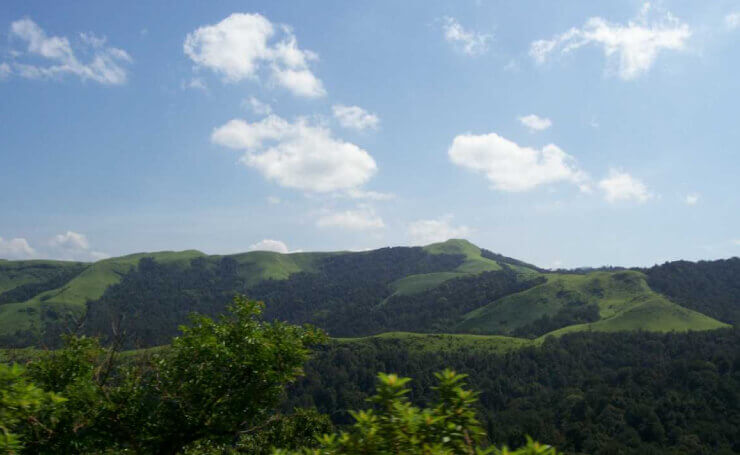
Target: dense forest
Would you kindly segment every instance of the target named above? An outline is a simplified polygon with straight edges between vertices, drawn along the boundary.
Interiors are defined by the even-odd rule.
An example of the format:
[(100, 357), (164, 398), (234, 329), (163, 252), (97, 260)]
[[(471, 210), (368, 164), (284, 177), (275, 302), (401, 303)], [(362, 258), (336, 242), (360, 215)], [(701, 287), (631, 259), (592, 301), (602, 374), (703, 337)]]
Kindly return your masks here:
[(451, 279), (430, 290), (410, 295), (393, 295), (388, 285), (381, 282), (370, 283), (361, 276), (357, 278), (335, 279), (330, 276), (302, 274), (283, 281), (265, 281), (249, 291), (250, 295), (269, 303), (266, 315), (295, 322), (309, 322), (326, 329), (332, 336), (347, 337), (362, 336), (397, 330), (429, 333), (450, 332), (459, 317), (471, 310), (506, 295), (521, 291), (545, 281), (542, 277), (524, 281), (513, 271), (504, 266), (504, 270)]
[[(210, 315), (220, 314), (224, 309), (224, 303), (235, 293), (243, 293), (267, 303), (265, 315), (268, 319), (278, 319), (296, 323), (311, 323), (321, 327), (333, 336), (363, 336), (391, 330), (426, 332), (448, 332), (454, 322), (464, 313), (503, 296), (520, 291), (544, 282), (544, 277), (524, 279), (504, 263), (501, 271), (489, 272), (452, 279), (424, 292), (410, 295), (394, 295), (390, 283), (408, 275), (445, 271), (457, 266), (464, 260), (460, 255), (428, 254), (419, 248), (387, 248), (369, 252), (360, 256), (338, 255), (323, 259), (315, 271), (295, 273), (285, 280), (264, 280), (252, 286), (237, 271), (238, 265), (233, 258), (223, 257), (214, 264), (203, 258), (195, 258), (186, 265), (160, 263), (150, 258), (141, 259), (136, 268), (124, 276), (120, 283), (110, 286), (100, 299), (88, 302), (84, 326), (85, 333), (101, 337), (105, 343), (122, 336), (126, 347), (133, 348), (164, 344), (177, 333), (177, 326), (187, 321), (187, 315), (192, 312)], [(572, 318), (560, 322), (566, 325)]]
[(736, 257), (724, 260), (691, 262), (687, 261), (680, 261), (670, 262), (644, 270), (648, 277), (648, 283), (653, 289), (664, 294), (681, 305), (690, 308), (727, 323), (735, 325), (740, 324), (740, 258)]
[(422, 405), (428, 403), (433, 393), (434, 373), (445, 366), (469, 375), (470, 386), (481, 391), (479, 406), (490, 440), (517, 446), (529, 435), (552, 444), (569, 453), (608, 454), (740, 454), (740, 330), (725, 330), (685, 334), (621, 333), (576, 333), (559, 338), (549, 337), (542, 346), (518, 349), (502, 355), (490, 353), (474, 347), (420, 351), (410, 350), (403, 340), (380, 338), (341, 343), (335, 342), (319, 350), (306, 366), (306, 376), (290, 387), (286, 410), (295, 406), (315, 406), (340, 425), (352, 421), (347, 409), (359, 409), (372, 391), (376, 371), (394, 371), (413, 378), (411, 399)]

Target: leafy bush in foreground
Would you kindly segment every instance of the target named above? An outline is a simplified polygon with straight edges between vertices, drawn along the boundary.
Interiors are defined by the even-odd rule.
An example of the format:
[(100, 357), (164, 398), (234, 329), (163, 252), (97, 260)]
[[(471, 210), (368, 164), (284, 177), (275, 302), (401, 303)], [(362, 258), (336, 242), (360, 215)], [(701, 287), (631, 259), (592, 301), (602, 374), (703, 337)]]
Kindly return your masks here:
[[(310, 353), (309, 347), (326, 339), (319, 330), (279, 322), (265, 323), (261, 317), (262, 303), (236, 297), (228, 315), (216, 320), (203, 316), (193, 316), (191, 327), (181, 327), (182, 335), (174, 339), (171, 346), (130, 356), (101, 348), (96, 338), (66, 336), (64, 348), (39, 355), (25, 367), (0, 365), (0, 454), (183, 454), (187, 455), (264, 454), (288, 454), (290, 449), (305, 454), (496, 454), (509, 452), (484, 447), (485, 435), (474, 410), (477, 394), (464, 388), (463, 376), (447, 370), (437, 374), (439, 402), (432, 408), (418, 409), (406, 398), (408, 378), (381, 374), (377, 395), (371, 399), (378, 409), (353, 413), (357, 423), (348, 431), (332, 436), (329, 418), (311, 409), (296, 409), (288, 415), (277, 412), (286, 385), (302, 373), (302, 367)], [(555, 454), (551, 448), (530, 443), (522, 454)]]
[(357, 454), (376, 455), (397, 454), (420, 455), (455, 455), (459, 454), (492, 455), (504, 454), (519, 455), (556, 455), (555, 449), (529, 440), (526, 446), (514, 451), (484, 446), (485, 433), (478, 420), (473, 406), (477, 400), (477, 393), (464, 388), (464, 376), (448, 369), (435, 374), (438, 384), (434, 389), (439, 398), (432, 407), (422, 409), (412, 405), (406, 396), (410, 390), (406, 386), (410, 379), (391, 374), (379, 373), (376, 394), (368, 400), (375, 405), (375, 409), (352, 412), (355, 422), (349, 430), (321, 437), (319, 448), (306, 448), (296, 452), (277, 450), (274, 455), (344, 455)]

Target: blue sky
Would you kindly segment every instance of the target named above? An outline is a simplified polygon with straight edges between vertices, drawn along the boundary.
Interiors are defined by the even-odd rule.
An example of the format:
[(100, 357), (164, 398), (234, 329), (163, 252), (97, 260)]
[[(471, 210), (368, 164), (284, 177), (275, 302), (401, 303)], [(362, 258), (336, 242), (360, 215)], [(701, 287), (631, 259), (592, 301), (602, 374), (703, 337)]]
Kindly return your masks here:
[(740, 2), (551, 2), (547, 1), (389, 2), (43, 2), (10, 0), (0, 10), (0, 256), (11, 259), (44, 257), (89, 260), (141, 251), (199, 249), (208, 253), (229, 253), (266, 248), (280, 251), (358, 249), (427, 243), (450, 237), (464, 237), (483, 247), (547, 267), (646, 265), (674, 259), (707, 259), (734, 256), (740, 252), (738, 89), (740, 85)]

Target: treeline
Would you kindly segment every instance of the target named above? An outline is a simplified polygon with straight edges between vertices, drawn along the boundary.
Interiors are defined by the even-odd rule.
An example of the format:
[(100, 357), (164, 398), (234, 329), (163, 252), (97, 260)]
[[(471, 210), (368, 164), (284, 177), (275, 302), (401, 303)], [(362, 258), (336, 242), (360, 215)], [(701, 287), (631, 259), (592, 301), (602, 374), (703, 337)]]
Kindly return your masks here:
[(394, 371), (416, 378), (411, 387), (410, 399), (419, 404), (429, 403), (434, 384), (434, 372), (445, 366), (469, 374), (470, 385), (481, 392), (479, 405), (483, 423), (492, 442), (517, 446), (529, 435), (552, 444), (568, 453), (629, 454), (740, 454), (740, 330), (727, 330), (681, 334), (627, 333), (579, 333), (546, 340), (542, 346), (522, 349), (502, 355), (491, 354), (474, 348), (420, 352), (409, 351), (402, 340), (381, 338), (347, 343), (336, 342), (319, 350), (306, 366), (306, 376), (290, 388), (287, 406), (316, 406), (320, 412), (330, 415), (335, 423), (344, 424), (352, 420), (346, 410), (358, 408), (371, 393), (375, 371)]
[(682, 261), (669, 262), (643, 270), (647, 274), (650, 287), (659, 292), (664, 294), (676, 303), (727, 323), (736, 325), (740, 324), (740, 258), (735, 257), (727, 260), (705, 261), (694, 262)]

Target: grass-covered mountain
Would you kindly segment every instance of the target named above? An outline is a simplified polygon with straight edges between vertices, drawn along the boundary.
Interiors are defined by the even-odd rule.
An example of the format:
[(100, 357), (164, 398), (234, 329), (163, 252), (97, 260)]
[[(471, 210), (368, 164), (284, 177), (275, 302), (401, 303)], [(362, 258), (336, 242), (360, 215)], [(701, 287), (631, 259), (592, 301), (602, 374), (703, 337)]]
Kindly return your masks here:
[(465, 240), (452, 240), (423, 247), (395, 247), (364, 252), (296, 253), (251, 252), (225, 256), (209, 256), (197, 251), (143, 253), (89, 263), (46, 261), (0, 261), (0, 347), (53, 344), (61, 332), (72, 331), (102, 336), (104, 340), (122, 339), (126, 347), (141, 347), (167, 343), (192, 311), (213, 315), (221, 313), (232, 295), (238, 292), (266, 302), (265, 317), (319, 325), (336, 337), (361, 337), (389, 332), (450, 333), (519, 337), (508, 344), (517, 345), (549, 335), (577, 331), (611, 331), (634, 330), (663, 331), (709, 330), (737, 323), (740, 310), (740, 259), (700, 263), (673, 263), (644, 270), (600, 271), (588, 273), (552, 273), (523, 262), (478, 248)]

